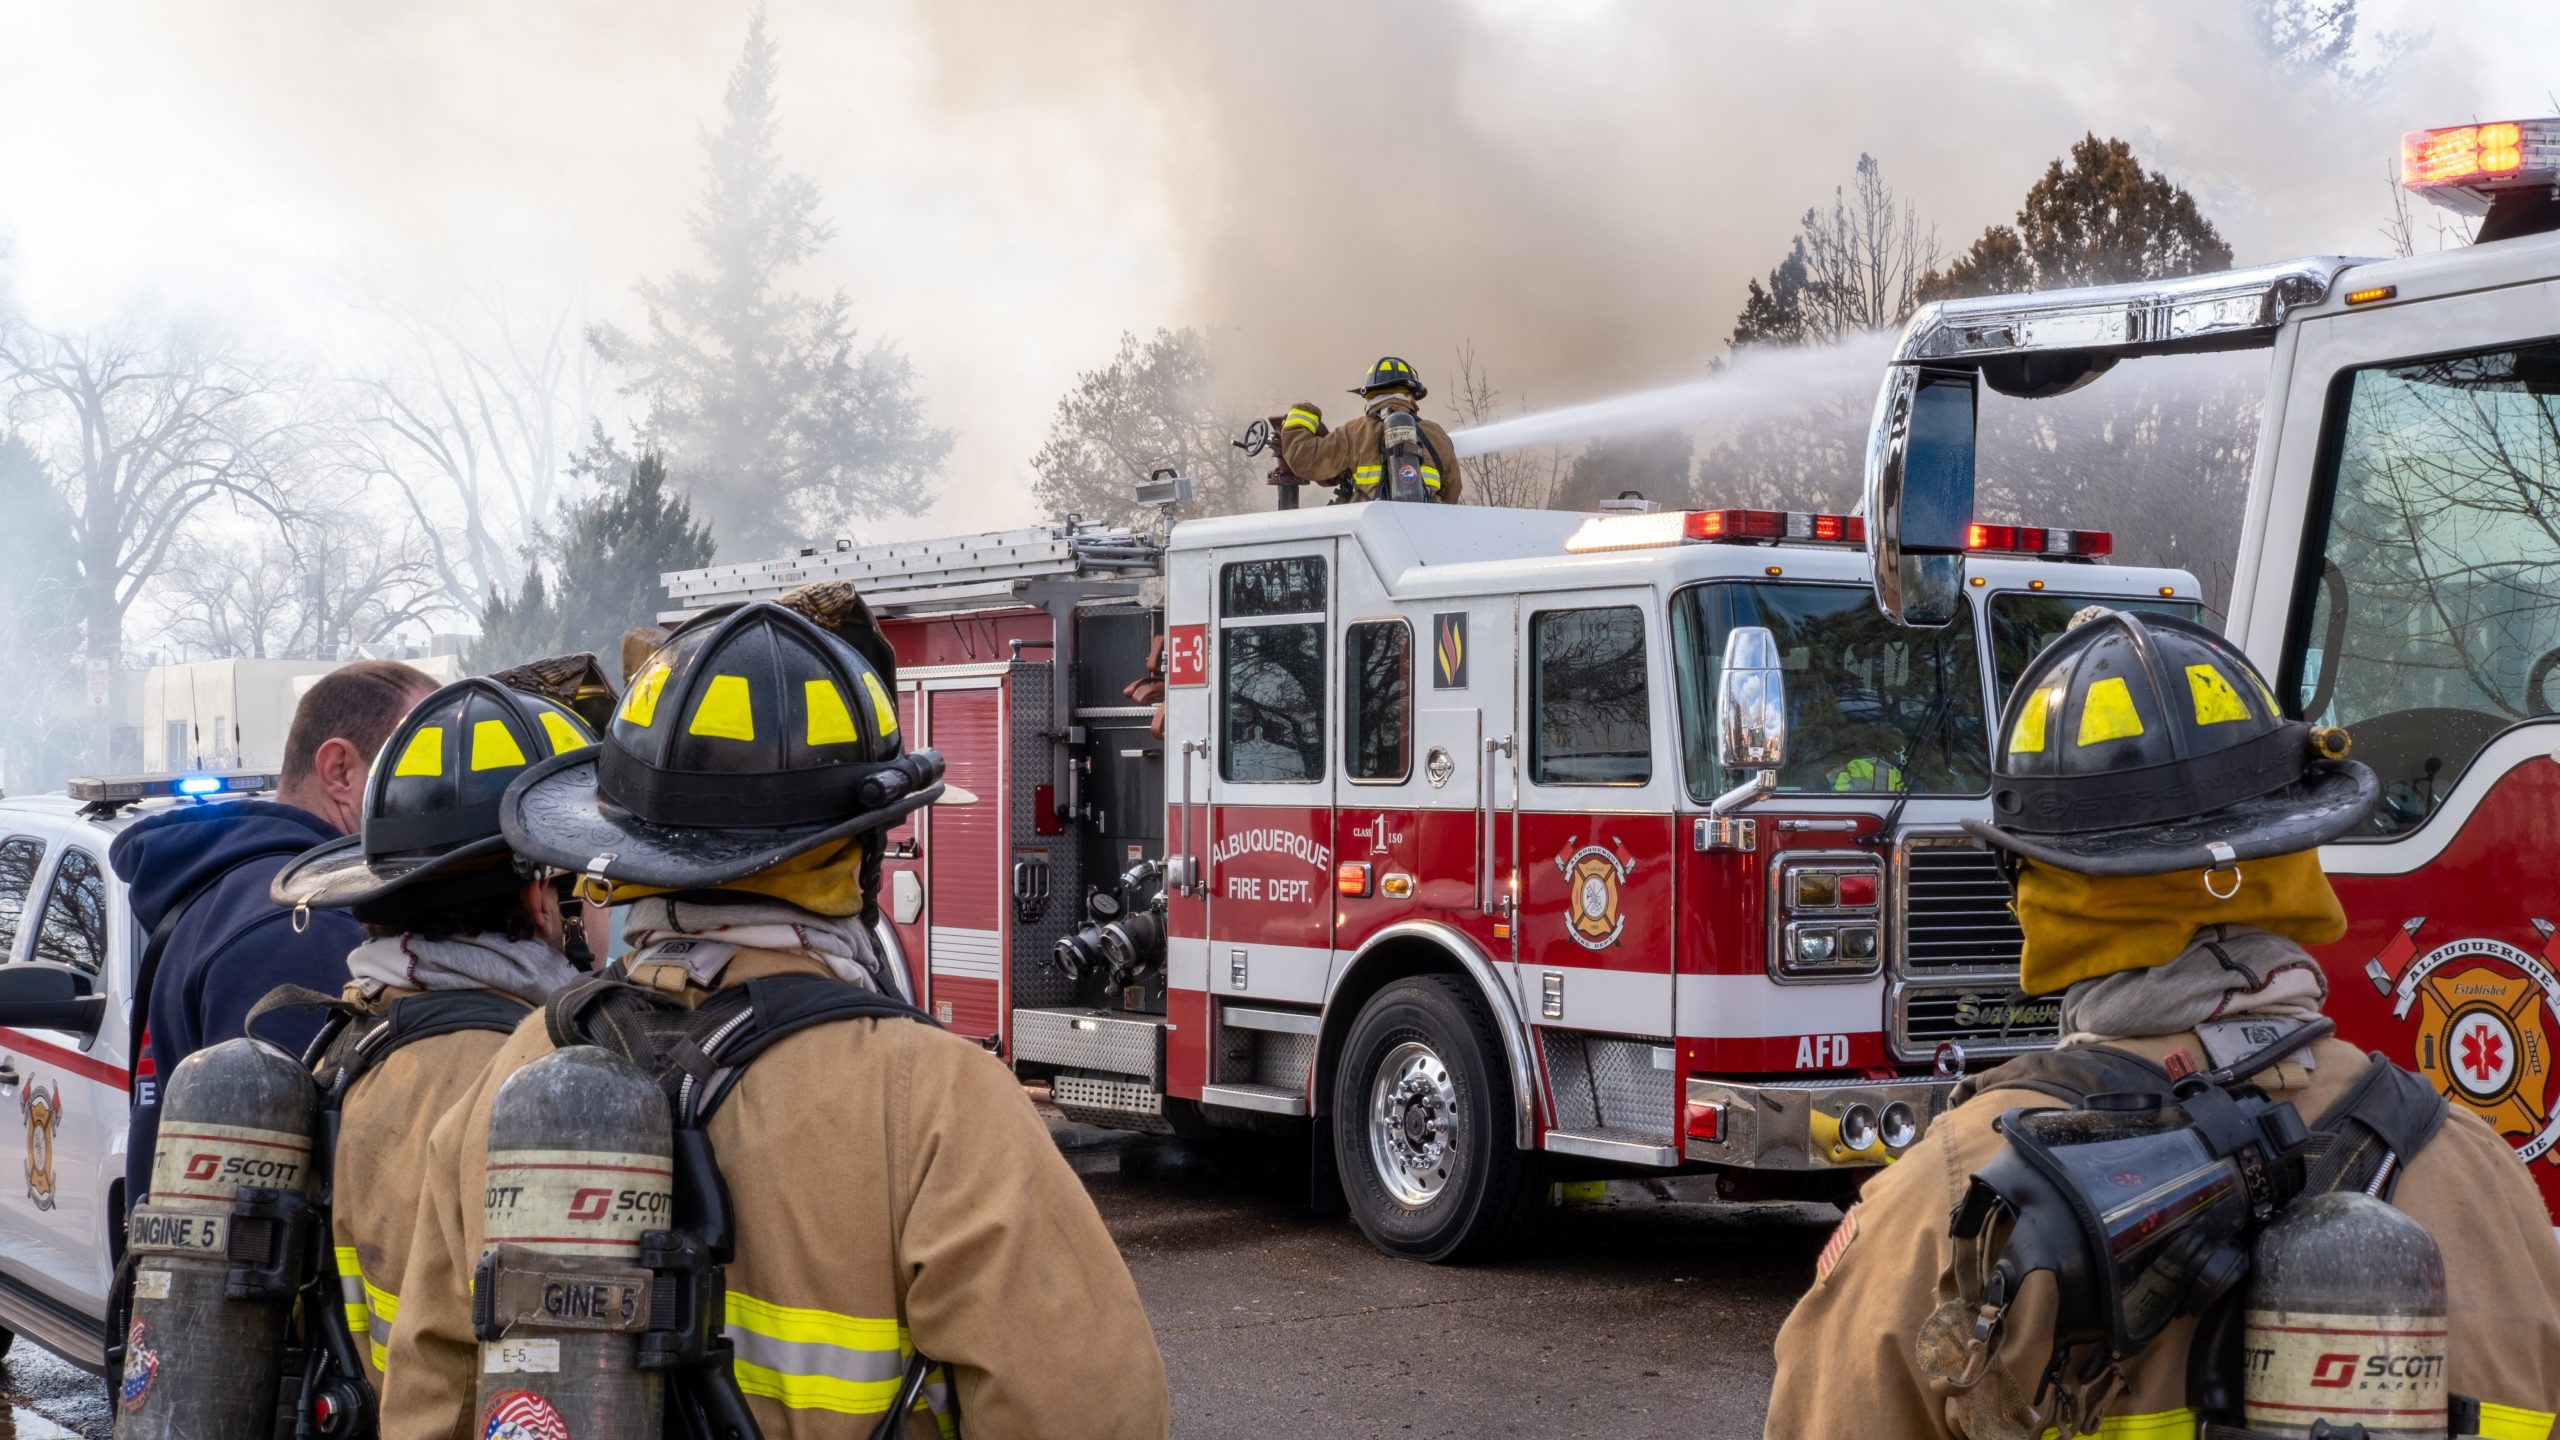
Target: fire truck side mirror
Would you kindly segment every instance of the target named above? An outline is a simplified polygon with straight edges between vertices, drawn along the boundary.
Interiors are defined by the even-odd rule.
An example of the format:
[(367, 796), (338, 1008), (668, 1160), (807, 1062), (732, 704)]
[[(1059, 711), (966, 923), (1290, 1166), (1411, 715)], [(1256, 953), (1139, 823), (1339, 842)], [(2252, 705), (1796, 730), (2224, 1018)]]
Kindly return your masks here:
[(1967, 531), (1975, 515), (1975, 429), (1979, 373), (1973, 370), (1896, 365), (1888, 369), (1871, 427), (1866, 466), (1864, 507), (1874, 590), (1881, 610), (1900, 624), (1936, 629), (1950, 623), (1963, 605)]
[(1779, 651), (1772, 633), (1762, 626), (1736, 627), (1727, 638), (1717, 689), (1717, 731), (1721, 765), (1730, 770), (1749, 771), (1773, 770), (1783, 765), (1788, 725), (1784, 680)]

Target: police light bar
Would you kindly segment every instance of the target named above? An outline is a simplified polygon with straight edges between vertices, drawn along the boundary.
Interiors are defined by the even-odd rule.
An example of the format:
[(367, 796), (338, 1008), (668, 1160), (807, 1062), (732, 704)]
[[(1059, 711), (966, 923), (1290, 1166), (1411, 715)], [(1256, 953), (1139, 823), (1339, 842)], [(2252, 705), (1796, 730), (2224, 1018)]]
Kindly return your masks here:
[(1695, 543), (1740, 543), (1856, 546), (1864, 544), (1865, 530), (1861, 516), (1735, 508), (1696, 511), (1605, 515), (1587, 521), (1565, 542), (1568, 553), (1588, 553)]
[(271, 770), (150, 774), (109, 777), (86, 777), (71, 779), (65, 789), (70, 798), (95, 806), (121, 806), (153, 799), (173, 798), (206, 799), (273, 791), (279, 779)]
[(1967, 550), (1975, 552), (2005, 553), (2062, 558), (2103, 558), (2112, 555), (2112, 536), (2110, 532), (1980, 523), (1967, 526)]
[(2560, 118), (2543, 118), (2413, 131), (2403, 135), (2401, 184), (2451, 208), (2474, 215), (2486, 214), (2498, 191), (2545, 189), (2560, 181)]

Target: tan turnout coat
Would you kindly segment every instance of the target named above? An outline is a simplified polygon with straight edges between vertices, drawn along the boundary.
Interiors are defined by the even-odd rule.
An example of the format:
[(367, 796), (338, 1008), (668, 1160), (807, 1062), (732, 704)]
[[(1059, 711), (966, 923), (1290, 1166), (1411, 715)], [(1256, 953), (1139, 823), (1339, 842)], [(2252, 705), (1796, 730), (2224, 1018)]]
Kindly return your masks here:
[[(1382, 455), (1383, 425), (1376, 417), (1365, 413), (1350, 417), (1320, 437), (1306, 426), (1284, 425), (1278, 435), (1279, 454), (1293, 473), (1311, 484), (1330, 485), (1347, 480), (1360, 481), (1362, 467), (1368, 467), (1367, 483), (1376, 484)], [(1432, 453), (1427, 461), (1441, 470), (1440, 502), (1460, 503), (1463, 492), (1459, 461), (1449, 434), (1441, 425), (1426, 418), (1419, 422)], [(1380, 408), (1415, 409), (1409, 402), (1392, 401)], [(1320, 415), (1315, 405), (1302, 403), (1293, 410)]]
[[(1990, 1417), (2009, 1386), (2019, 1402), (2034, 1392), (2047, 1353), (2054, 1298), (2050, 1274), (2032, 1275), (2012, 1310), (1991, 1373), (1963, 1398), (1932, 1387), (1916, 1360), (1914, 1338), (1942, 1295), (1954, 1295), (1949, 1217), (1967, 1182), (2005, 1143), (1992, 1127), (2003, 1112), (2060, 1103), (2036, 1091), (1989, 1091), (1946, 1113), (1904, 1157), (1875, 1176), (1825, 1249), (1815, 1283), (1787, 1320), (1776, 1342), (1777, 1375), (1765, 1430), (1769, 1437), (1981, 1437), (2008, 1433)], [(2435, 1138), (2407, 1165), (2393, 1203), (2428, 1227), (2445, 1261), (2449, 1315), (2448, 1387), (2488, 1405), (2482, 1433), (2496, 1440), (2544, 1440), (2560, 1407), (2560, 1246), (2539, 1195), (2513, 1150), (2476, 1115), (2456, 1105)], [(2191, 1440), (2197, 1423), (2186, 1408), (2185, 1367), (2192, 1320), (2176, 1322), (2127, 1368), (2127, 1388), (2108, 1409), (2100, 1435), (2143, 1440)], [(2317, 1045), (2309, 1073), (2289, 1062), (2256, 1077), (2271, 1095), (2292, 1100), (2307, 1123), (2317, 1120), (2365, 1069), (2366, 1055), (2333, 1038)], [(2211, 1064), (2198, 1037), (2191, 1033), (2108, 1042), (2158, 1063), (2182, 1050), (2201, 1067)]]
[[(910, 1020), (856, 1020), (819, 1025), (779, 1042), (753, 1063), (708, 1126), (734, 1206), (738, 1258), (727, 1268), (729, 1333), (738, 1350), (740, 1382), (769, 1440), (853, 1440), (870, 1435), (907, 1360), (918, 1348), (942, 1363), (958, 1403), (958, 1432), (976, 1440), (1159, 1437), (1169, 1433), (1169, 1399), (1161, 1358), (1131, 1279), (1094, 1207), (1011, 1072), (974, 1042)], [(552, 1047), (541, 1022), (521, 1026), (463, 1100), (436, 1123), (392, 1351), (383, 1427), (385, 1440), (437, 1440), (480, 1433), (471, 1426), (477, 1353), (468, 1318), (468, 1279), (481, 1249), (488, 1118), (500, 1082)], [(724, 984), (820, 968), (803, 956), (741, 950), (723, 970)], [(913, 1438), (952, 1433), (921, 1406), (907, 1428)]]
[[(429, 1165), (429, 1137), (434, 1120), (471, 1091), (508, 1036), (494, 1031), (466, 1030), (415, 1040), (389, 1056), (359, 1080), (342, 1103), (340, 1132), (333, 1164), (332, 1237), (346, 1312), (377, 1394), (382, 1391), (388, 1347), (396, 1330), (401, 1286)], [(392, 988), (372, 1002), (378, 1013), (393, 1001), (422, 992)]]

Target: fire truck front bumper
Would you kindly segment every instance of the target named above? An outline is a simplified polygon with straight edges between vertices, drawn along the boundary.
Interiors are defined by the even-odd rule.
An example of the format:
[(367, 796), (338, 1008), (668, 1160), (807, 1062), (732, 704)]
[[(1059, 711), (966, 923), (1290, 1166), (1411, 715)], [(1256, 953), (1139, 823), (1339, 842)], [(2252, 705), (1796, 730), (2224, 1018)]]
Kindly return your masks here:
[(1760, 1170), (1808, 1171), (1877, 1166), (1890, 1163), (1916, 1142), (1946, 1105), (1957, 1081), (1954, 1077), (1883, 1081), (1806, 1080), (1747, 1083), (1691, 1077), (1687, 1082), (1684, 1115), (1685, 1155), (1689, 1161)]

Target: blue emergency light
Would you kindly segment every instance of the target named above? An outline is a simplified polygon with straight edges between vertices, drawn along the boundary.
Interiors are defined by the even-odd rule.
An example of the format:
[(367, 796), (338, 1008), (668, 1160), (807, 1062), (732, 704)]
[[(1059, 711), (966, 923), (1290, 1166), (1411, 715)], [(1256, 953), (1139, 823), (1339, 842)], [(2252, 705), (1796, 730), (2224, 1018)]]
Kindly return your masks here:
[(183, 796), (198, 797), (221, 793), (226, 787), (224, 776), (199, 774), (180, 777), (176, 783), (176, 792)]

